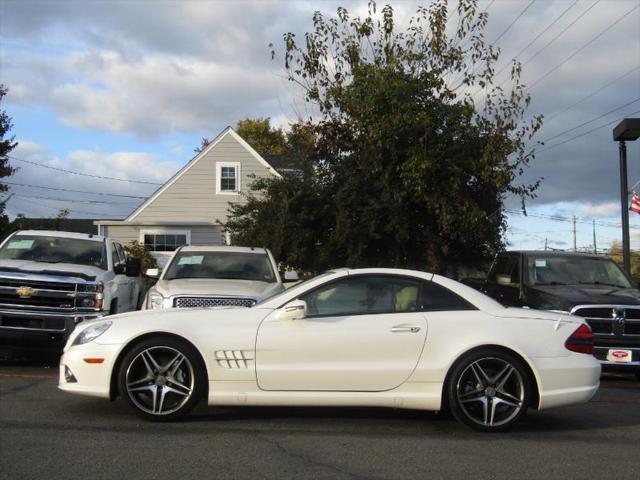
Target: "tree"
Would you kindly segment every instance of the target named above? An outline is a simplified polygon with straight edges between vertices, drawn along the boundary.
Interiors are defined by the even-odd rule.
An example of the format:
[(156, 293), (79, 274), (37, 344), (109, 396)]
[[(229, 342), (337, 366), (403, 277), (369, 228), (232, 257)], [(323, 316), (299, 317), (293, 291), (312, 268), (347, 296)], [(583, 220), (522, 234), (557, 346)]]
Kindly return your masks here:
[[(249, 244), (258, 238), (288, 264), (307, 269), (337, 266), (382, 266), (407, 267), (443, 272), (458, 264), (479, 265), (504, 247), (503, 233), (507, 225), (502, 203), (509, 194), (525, 199), (534, 196), (538, 184), (517, 184), (517, 180), (535, 154), (527, 145), (541, 124), (541, 116), (525, 122), (524, 113), (530, 100), (519, 80), (521, 65), (513, 63), (509, 92), (494, 83), (494, 70), (500, 51), (485, 43), (483, 33), (488, 18), (486, 12), (478, 12), (476, 0), (463, 0), (458, 3), (455, 34), (450, 38), (446, 32), (448, 4), (443, 0), (417, 10), (406, 31), (396, 31), (393, 9), (386, 5), (379, 15), (371, 2), (367, 18), (351, 17), (345, 8), (338, 8), (336, 17), (326, 19), (317, 11), (313, 17), (314, 28), (299, 45), (293, 33), (284, 34), (284, 64), (289, 80), (301, 88), (319, 113), (319, 119), (307, 125), (315, 142), (306, 162), (305, 174), (256, 182), (257, 195), (247, 201), (246, 208), (232, 206), (226, 228)], [(313, 238), (311, 252), (299, 246), (299, 234)], [(483, 94), (477, 106), (472, 94), (477, 91)]]
[(286, 138), (284, 133), (281, 129), (271, 127), (269, 118), (265, 118), (251, 119), (247, 118), (238, 122), (236, 129), (237, 133), (261, 155), (284, 155), (287, 151)]
[[(607, 253), (607, 257), (617, 263), (622, 269), (624, 265), (622, 243), (615, 240), (610, 247)], [(631, 263), (631, 268), (630, 275), (636, 282), (640, 282), (640, 252), (632, 251), (630, 257)]]
[[(5, 111), (0, 108), (0, 179), (14, 174), (15, 170), (9, 163), (9, 153), (18, 145), (15, 140), (15, 136), (8, 135), (13, 126), (12, 121)], [(8, 217), (4, 214), (6, 199), (0, 202), (0, 233), (6, 232), (9, 222)], [(7, 93), (7, 89), (4, 85), (0, 84), (0, 107), (4, 97)], [(0, 183), (0, 192), (4, 193), (9, 190), (6, 184)]]

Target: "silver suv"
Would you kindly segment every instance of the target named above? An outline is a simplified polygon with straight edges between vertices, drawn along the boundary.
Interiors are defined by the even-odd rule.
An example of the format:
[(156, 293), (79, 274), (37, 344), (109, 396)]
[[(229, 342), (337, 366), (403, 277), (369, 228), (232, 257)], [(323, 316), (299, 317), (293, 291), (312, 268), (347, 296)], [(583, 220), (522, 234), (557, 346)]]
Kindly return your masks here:
[[(164, 268), (161, 275), (158, 269), (148, 269), (145, 275), (159, 279), (149, 291), (144, 306), (148, 309), (235, 306), (251, 307), (260, 301), (284, 290), (283, 282), (270, 250), (262, 248), (223, 246), (186, 246), (178, 249)], [(296, 282), (299, 276), (294, 272), (284, 272), (284, 282)]]

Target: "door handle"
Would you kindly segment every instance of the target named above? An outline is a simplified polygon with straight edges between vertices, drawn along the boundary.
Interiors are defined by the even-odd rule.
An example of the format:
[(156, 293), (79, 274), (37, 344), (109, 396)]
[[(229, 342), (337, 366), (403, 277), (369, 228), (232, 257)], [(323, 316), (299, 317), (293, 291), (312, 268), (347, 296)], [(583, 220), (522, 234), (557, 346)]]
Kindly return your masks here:
[(417, 333), (420, 331), (420, 327), (415, 325), (396, 325), (391, 328), (391, 332), (396, 333), (404, 332)]

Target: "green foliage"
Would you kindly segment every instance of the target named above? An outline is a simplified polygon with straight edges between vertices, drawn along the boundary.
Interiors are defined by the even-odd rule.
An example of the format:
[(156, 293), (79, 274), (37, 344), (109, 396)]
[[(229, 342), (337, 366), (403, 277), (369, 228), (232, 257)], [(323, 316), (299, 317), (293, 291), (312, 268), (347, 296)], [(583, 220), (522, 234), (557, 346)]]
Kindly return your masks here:
[(258, 119), (251, 119), (247, 118), (238, 122), (235, 131), (261, 155), (281, 155), (287, 152), (286, 138), (284, 133), (281, 129), (270, 127), (270, 118)]
[[(614, 261), (616, 263), (622, 268), (624, 268), (624, 263), (622, 246), (622, 242), (615, 241), (612, 244), (607, 253), (607, 257)], [(636, 284), (640, 283), (640, 252), (634, 251), (630, 251), (630, 264), (631, 268), (630, 275)]]
[[(13, 125), (11, 119), (4, 110), (0, 110), (0, 179), (12, 175), (16, 170), (10, 165), (8, 155), (18, 144), (15, 140), (15, 136), (8, 135)], [(5, 201), (0, 201), (0, 234), (4, 236), (8, 233), (9, 221), (8, 217), (4, 214), (5, 206)], [(7, 93), (7, 89), (4, 85), (0, 84), (0, 106), (4, 97)], [(0, 192), (6, 192), (8, 189), (7, 185), (0, 183)]]
[(140, 259), (142, 264), (142, 272), (144, 273), (148, 269), (157, 268), (158, 266), (155, 258), (151, 254), (145, 245), (139, 242), (134, 240), (125, 245), (124, 246), (125, 253), (129, 256)]
[[(460, 265), (477, 266), (503, 248), (503, 235), (506, 225), (502, 202), (510, 194), (525, 199), (534, 195), (538, 184), (521, 185), (516, 182), (533, 156), (526, 144), (541, 126), (541, 116), (526, 122), (523, 115), (530, 100), (519, 80), (520, 66), (513, 64), (510, 91), (493, 84), (494, 66), (500, 52), (483, 42), (487, 14), (478, 12), (476, 0), (461, 0), (458, 5), (457, 29), (451, 38), (446, 35), (447, 1), (439, 0), (417, 10), (406, 31), (397, 32), (392, 8), (386, 5), (379, 15), (371, 2), (367, 18), (351, 17), (345, 8), (339, 8), (336, 17), (326, 19), (317, 11), (313, 17), (314, 28), (300, 44), (292, 33), (284, 34), (284, 64), (289, 79), (304, 90), (307, 100), (320, 112), (318, 120), (291, 128), (306, 133), (298, 154), (298, 172), (279, 179), (258, 180), (244, 205), (233, 205), (225, 228), (244, 243), (266, 245), (285, 263), (306, 270), (320, 270), (337, 266), (374, 266), (407, 267), (443, 272)], [(482, 94), (477, 107), (472, 94), (477, 90)]]

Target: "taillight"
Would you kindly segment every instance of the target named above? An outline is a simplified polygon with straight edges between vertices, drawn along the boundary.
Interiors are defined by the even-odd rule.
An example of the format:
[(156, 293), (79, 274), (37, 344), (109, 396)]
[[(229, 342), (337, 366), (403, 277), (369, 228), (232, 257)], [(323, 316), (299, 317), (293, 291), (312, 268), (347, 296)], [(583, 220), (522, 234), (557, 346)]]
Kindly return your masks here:
[(593, 354), (594, 350), (593, 339), (593, 334), (589, 326), (583, 323), (565, 342), (565, 346), (568, 350), (580, 353)]

